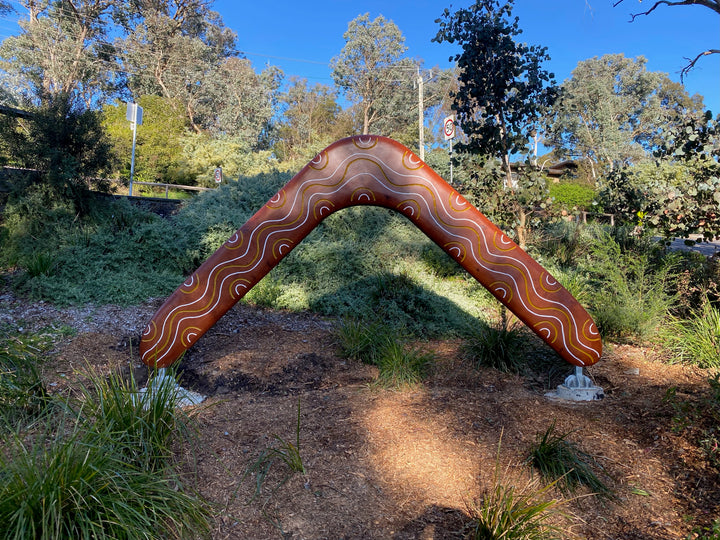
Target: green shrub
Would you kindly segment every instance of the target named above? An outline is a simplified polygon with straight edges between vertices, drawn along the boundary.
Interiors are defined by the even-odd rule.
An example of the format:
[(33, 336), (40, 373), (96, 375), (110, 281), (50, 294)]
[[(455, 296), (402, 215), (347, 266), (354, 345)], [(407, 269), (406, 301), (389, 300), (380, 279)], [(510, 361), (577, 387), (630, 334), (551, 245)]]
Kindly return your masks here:
[(132, 378), (128, 381), (115, 374), (105, 379), (91, 373), (88, 386), (84, 388), (78, 401), (53, 399), (58, 405), (45, 424), (26, 431), (19, 429), (3, 438), (0, 456), (0, 538), (72, 539), (76, 538), (143, 539), (160, 537), (191, 538), (209, 535), (209, 507), (184, 487), (175, 460), (170, 459), (170, 445), (187, 436), (183, 413), (176, 410), (177, 395), (172, 384), (157, 385), (154, 392), (140, 396)]
[(580, 269), (587, 275), (592, 292), (589, 296), (590, 311), (603, 338), (624, 342), (644, 342), (655, 336), (662, 322), (668, 314), (674, 300), (673, 293), (677, 256), (665, 255), (662, 247), (645, 239), (634, 237), (623, 229), (612, 229), (608, 232), (600, 228), (590, 243), (588, 256), (581, 261)]
[(551, 182), (548, 185), (549, 194), (553, 201), (553, 206), (571, 212), (574, 210), (583, 210), (592, 206), (593, 201), (595, 197), (595, 190), (589, 186), (568, 182), (561, 182), (557, 183)]

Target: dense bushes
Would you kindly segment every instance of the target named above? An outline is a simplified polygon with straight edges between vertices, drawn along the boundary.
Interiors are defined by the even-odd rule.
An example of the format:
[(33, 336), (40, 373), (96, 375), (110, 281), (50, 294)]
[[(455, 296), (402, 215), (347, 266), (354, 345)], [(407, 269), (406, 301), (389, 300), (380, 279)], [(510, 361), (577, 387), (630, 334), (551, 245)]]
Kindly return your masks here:
[[(166, 219), (136, 209), (123, 200), (97, 200), (86, 216), (78, 217), (72, 204), (48, 196), (39, 188), (7, 204), (2, 225), (0, 264), (11, 272), (11, 283), (20, 293), (62, 304), (89, 302), (127, 304), (140, 302), (150, 297), (166, 296), (290, 179), (290, 173), (272, 172), (224, 184), (185, 203), (177, 214)], [(493, 325), (493, 298), (442, 251), (401, 216), (383, 208), (353, 207), (329, 216), (248, 295), (245, 300), (273, 308), (308, 310), (331, 316), (349, 316), (381, 323), (403, 334), (416, 337), (464, 336), (471, 339), (479, 326)], [(604, 338), (624, 342), (640, 343), (655, 339), (671, 314), (679, 328), (694, 328), (688, 321), (708, 317), (695, 311), (706, 300), (716, 310), (720, 277), (717, 262), (691, 253), (668, 253), (664, 244), (631, 229), (560, 222), (547, 223), (527, 249), (590, 310)]]

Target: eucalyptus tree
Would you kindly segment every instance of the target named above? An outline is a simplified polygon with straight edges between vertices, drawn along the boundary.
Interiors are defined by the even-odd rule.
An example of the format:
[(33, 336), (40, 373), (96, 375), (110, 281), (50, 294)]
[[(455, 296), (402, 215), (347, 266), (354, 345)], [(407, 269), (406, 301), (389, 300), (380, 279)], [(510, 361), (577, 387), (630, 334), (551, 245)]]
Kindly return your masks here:
[(284, 160), (309, 159), (336, 139), (350, 135), (348, 123), (343, 121), (346, 117), (337, 101), (337, 93), (335, 89), (322, 84), (308, 85), (307, 79), (291, 76), (287, 90), (280, 94), (281, 118), (276, 127), (276, 140), (274, 146), (277, 152)]
[(499, 159), (504, 177), (504, 187), (496, 184), (496, 169), (486, 168), (476, 176), (476, 187), (488, 195), (487, 200), (495, 200), (491, 196), (500, 187), (506, 194), (497, 202), (505, 208), (504, 213), (515, 215), (514, 227), (519, 243), (523, 245), (530, 215), (546, 194), (545, 183), (531, 168), (518, 168), (518, 175), (514, 179), (510, 159), (511, 155), (527, 152), (530, 139), (537, 130), (540, 120), (556, 99), (555, 76), (541, 66), (549, 58), (546, 48), (518, 42), (515, 38), (521, 34), (518, 18), (512, 16), (513, 1), (477, 0), (474, 4), (453, 13), (446, 9), (438, 20), (439, 30), (433, 41), (460, 45), (461, 51), (449, 59), (458, 63), (458, 89), (452, 93), (453, 105), (459, 126), (465, 138), (456, 145), (458, 151)]
[(594, 179), (625, 165), (647, 158), (663, 141), (664, 132), (678, 124), (689, 114), (694, 114), (702, 109), (702, 98), (698, 96), (689, 97), (682, 85), (670, 80), (667, 74), (646, 70), (646, 59), (642, 56), (632, 59), (620, 54), (611, 54), (579, 62), (569, 79), (562, 84), (560, 97), (547, 120), (546, 139), (563, 156), (583, 160), (589, 165)]
[(61, 2), (46, 0), (20, 0), (19, 4), (25, 9), (25, 16), (19, 20), (20, 34), (5, 39), (0, 47), (0, 68), (7, 73), (14, 74), (21, 85), (19, 89), (27, 101), (39, 106), (45, 97), (56, 102), (59, 95), (79, 101), (89, 107), (118, 88), (114, 62), (114, 48), (108, 41), (112, 24), (111, 15), (120, 0), (65, 0)]
[(349, 22), (348, 29), (344, 34), (345, 44), (340, 53), (331, 60), (332, 76), (337, 87), (341, 89), (353, 105), (362, 134), (373, 132), (388, 135), (401, 130), (416, 118), (416, 93), (412, 86), (419, 66), (411, 60), (403, 57), (407, 49), (404, 36), (395, 23), (381, 15), (372, 20), (366, 12)]
[(205, 96), (209, 101), (204, 103), (204, 125), (211, 133), (241, 138), (246, 146), (256, 149), (265, 148), (269, 143), (269, 133), (278, 105), (279, 93), (283, 78), (283, 73), (277, 66), (267, 65), (259, 74), (248, 59), (233, 56), (224, 59), (215, 71), (209, 74), (204, 82), (207, 90)]
[(114, 40), (123, 69), (127, 74), (129, 88), (133, 95), (158, 94), (183, 107), (192, 128), (199, 132), (203, 128), (214, 97), (205, 81), (218, 75), (217, 71), (225, 60), (234, 54), (235, 34), (225, 26), (219, 14), (210, 9), (211, 0), (128, 0), (127, 10), (115, 12), (115, 21), (123, 28), (125, 36)]

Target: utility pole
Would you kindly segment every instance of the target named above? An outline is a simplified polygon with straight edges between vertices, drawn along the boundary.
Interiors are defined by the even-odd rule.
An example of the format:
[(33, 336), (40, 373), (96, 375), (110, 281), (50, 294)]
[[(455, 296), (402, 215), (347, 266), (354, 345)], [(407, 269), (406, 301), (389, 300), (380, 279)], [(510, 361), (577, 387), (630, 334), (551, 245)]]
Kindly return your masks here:
[(418, 100), (418, 110), (419, 132), (419, 158), (424, 161), (424, 107), (423, 84), (423, 79), (421, 75), (419, 65), (417, 67)]

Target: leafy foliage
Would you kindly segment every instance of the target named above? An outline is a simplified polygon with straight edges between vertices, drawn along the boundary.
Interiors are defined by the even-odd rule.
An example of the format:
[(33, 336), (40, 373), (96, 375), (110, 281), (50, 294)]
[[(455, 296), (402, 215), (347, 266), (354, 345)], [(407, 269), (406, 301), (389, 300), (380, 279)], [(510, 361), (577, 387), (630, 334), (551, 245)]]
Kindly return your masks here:
[(561, 182), (557, 183), (548, 183), (548, 195), (552, 202), (552, 207), (554, 211), (563, 210), (571, 214), (578, 210), (586, 210), (592, 207), (595, 196), (595, 190), (588, 186), (570, 182)]
[[(185, 169), (183, 158), (183, 149), (181, 139), (185, 133), (188, 123), (182, 110), (178, 111), (177, 104), (168, 99), (154, 95), (142, 95), (136, 101), (143, 109), (143, 123), (137, 127), (134, 179), (138, 181), (184, 184), (194, 183), (192, 177)], [(129, 179), (132, 147), (132, 133), (129, 123), (126, 119), (126, 104), (118, 101), (113, 104), (106, 105), (103, 110), (103, 125), (112, 142), (114, 151), (121, 166), (117, 171), (117, 175), (125, 179)]]
[[(458, 63), (458, 90), (452, 94), (457, 121), (467, 139), (456, 144), (458, 151), (500, 159), (505, 181), (501, 192), (502, 205), (490, 205), (494, 211), (511, 213), (515, 216), (511, 223), (521, 247), (525, 247), (529, 216), (536, 205), (546, 198), (544, 180), (531, 169), (520, 171), (514, 176), (510, 163), (510, 155), (525, 151), (540, 119), (556, 98), (554, 76), (541, 67), (549, 58), (545, 48), (518, 43), (515, 39), (521, 32), (517, 16), (512, 18), (513, 1), (477, 0), (472, 6), (452, 13), (447, 9), (438, 21), (440, 28), (433, 41), (457, 43), (463, 50), (450, 59)], [(493, 171), (493, 176), (484, 175), (474, 178), (474, 184), (479, 185), (485, 197), (498, 191), (498, 182), (492, 179), (499, 172), (486, 169), (485, 173)]]
[(83, 214), (89, 211), (89, 192), (91, 188), (107, 191), (109, 186), (108, 182), (97, 179), (110, 169), (113, 163), (109, 143), (103, 131), (98, 114), (74, 103), (69, 95), (62, 94), (54, 96), (47, 96), (42, 105), (34, 109), (30, 118), (22, 120), (22, 132), (9, 139), (10, 152), (22, 159), (22, 166), (36, 171), (27, 174), (24, 182), (14, 184), (14, 198), (22, 198), (27, 191), (46, 196), (45, 205), (54, 205), (53, 199), (59, 198), (72, 202), (75, 211)]
[(396, 388), (415, 385), (421, 382), (433, 360), (434, 355), (409, 344), (394, 330), (385, 325), (380, 319), (368, 320), (352, 319), (345, 319), (336, 331), (336, 335), (342, 356), (378, 366), (378, 372), (377, 386)]
[(457, 145), (459, 150), (501, 157), (525, 150), (534, 125), (555, 99), (554, 77), (540, 66), (549, 59), (545, 48), (518, 43), (515, 39), (521, 32), (517, 17), (512, 18), (513, 1), (479, 0), (468, 8), (451, 13), (447, 8), (438, 22), (440, 28), (433, 41), (456, 43), (463, 49), (451, 59), (459, 64), (459, 89), (454, 94), (453, 110), (457, 112), (457, 120), (463, 131), (470, 139)]
[(42, 354), (49, 346), (48, 340), (34, 335), (23, 335), (5, 326), (0, 326), (0, 420), (3, 428), (17, 425), (26, 420), (31, 420), (41, 415), (49, 404), (48, 394), (44, 383), (40, 375), (39, 367), (43, 359)]
[(600, 228), (590, 240), (589, 254), (580, 264), (582, 270), (588, 277), (591, 290), (589, 297), (590, 310), (603, 338), (622, 341), (643, 342), (656, 335), (672, 304), (676, 257), (664, 255), (662, 246), (648, 238), (634, 237), (627, 234), (627, 230), (617, 230), (615, 237)]
[(628, 223), (646, 225), (657, 230), (665, 237), (686, 237), (697, 232), (709, 240), (720, 235), (720, 213), (717, 208), (720, 203), (720, 157), (719, 132), (720, 117), (713, 119), (708, 111), (703, 117), (689, 117), (679, 126), (667, 130), (666, 141), (656, 153), (657, 162), (639, 167), (626, 167), (609, 176), (606, 183), (601, 187), (600, 198), (606, 210), (617, 214)]

